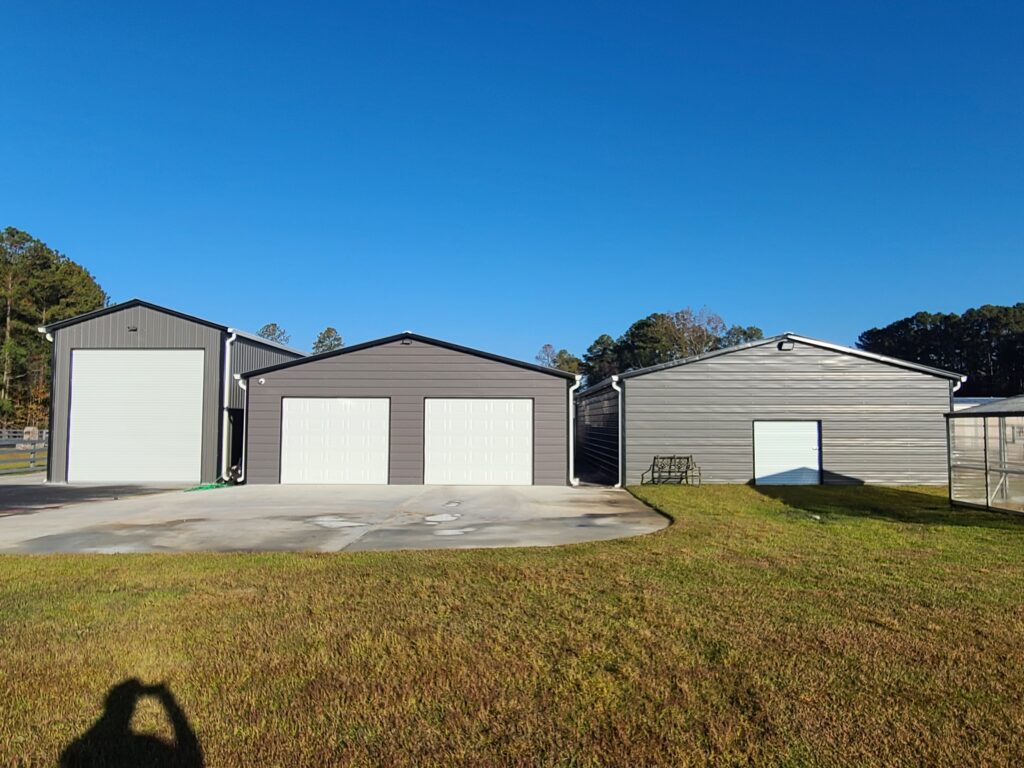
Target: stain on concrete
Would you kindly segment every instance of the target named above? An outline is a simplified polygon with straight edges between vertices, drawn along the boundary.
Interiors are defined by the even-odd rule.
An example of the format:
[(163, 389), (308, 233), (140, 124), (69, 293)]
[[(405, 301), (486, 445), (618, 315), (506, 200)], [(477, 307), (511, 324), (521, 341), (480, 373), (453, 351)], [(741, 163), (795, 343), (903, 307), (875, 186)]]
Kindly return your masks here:
[(424, 521), (430, 524), (436, 524), (446, 522), (452, 522), (458, 520), (462, 515), (458, 514), (441, 513), (424, 517)]
[(330, 529), (357, 527), (365, 527), (368, 523), (351, 521), (341, 517), (335, 516), (318, 516), (316, 517), (308, 518), (307, 522), (320, 527)]

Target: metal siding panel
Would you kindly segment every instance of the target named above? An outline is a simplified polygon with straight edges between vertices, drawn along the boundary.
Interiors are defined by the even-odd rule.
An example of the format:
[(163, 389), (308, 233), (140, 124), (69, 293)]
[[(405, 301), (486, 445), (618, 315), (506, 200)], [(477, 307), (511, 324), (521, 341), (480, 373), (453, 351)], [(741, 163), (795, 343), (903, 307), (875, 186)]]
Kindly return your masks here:
[(229, 393), (229, 407), (236, 408), (245, 408), (245, 393), (232, 378), (234, 374), (243, 374), (247, 372), (297, 359), (298, 355), (268, 347), (239, 336), (232, 344), (231, 357), (231, 378)]
[(579, 447), (581, 459), (602, 476), (612, 483), (617, 482), (619, 473), (618, 438), (618, 392), (609, 387), (596, 393), (578, 399), (576, 421)]
[(280, 405), (282, 397), (391, 397), (391, 484), (423, 484), (424, 398), (534, 398), (534, 483), (538, 485), (566, 485), (568, 470), (568, 380), (416, 341), (406, 344), (397, 342), (315, 361), (263, 375), (264, 386), (250, 380), (246, 479), (253, 483), (278, 483), (280, 456)]
[[(67, 471), (67, 448), (70, 396), (71, 352), (75, 349), (204, 349), (203, 400), (202, 481), (209, 482), (218, 478), (219, 443), (223, 334), (219, 330), (143, 307), (132, 307), (54, 331), (55, 365), (53, 374), (54, 420), (51, 426), (51, 462), (49, 479), (54, 482), (64, 482)], [(138, 327), (136, 332), (128, 332), (128, 326)]]
[(707, 482), (747, 482), (753, 478), (753, 420), (821, 420), (823, 480), (827, 483), (943, 484), (947, 480), (944, 415), (949, 409), (949, 383), (944, 379), (845, 354), (797, 343), (792, 351), (779, 351), (772, 344), (631, 378), (626, 383), (626, 482), (637, 483), (654, 455), (674, 453), (693, 454)]

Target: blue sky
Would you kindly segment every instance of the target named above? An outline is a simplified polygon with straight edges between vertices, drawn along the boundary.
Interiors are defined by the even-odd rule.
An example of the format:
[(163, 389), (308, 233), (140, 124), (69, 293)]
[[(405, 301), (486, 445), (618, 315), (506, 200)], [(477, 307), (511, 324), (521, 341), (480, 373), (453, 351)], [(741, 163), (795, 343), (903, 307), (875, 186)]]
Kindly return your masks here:
[(0, 76), (5, 116), (0, 122), (0, 224), (25, 229), (88, 267), (115, 301), (139, 297), (250, 330), (276, 320), (305, 348), (324, 325), (335, 325), (351, 344), (407, 329), (530, 360), (545, 341), (580, 353), (602, 331), (615, 335), (649, 312), (707, 305), (731, 322), (852, 343), (859, 332), (921, 310), (948, 311), (1024, 300), (1024, 5), (1018, 2), (536, 3), (59, 3), (7, 1), (0, 9), (5, 44)]

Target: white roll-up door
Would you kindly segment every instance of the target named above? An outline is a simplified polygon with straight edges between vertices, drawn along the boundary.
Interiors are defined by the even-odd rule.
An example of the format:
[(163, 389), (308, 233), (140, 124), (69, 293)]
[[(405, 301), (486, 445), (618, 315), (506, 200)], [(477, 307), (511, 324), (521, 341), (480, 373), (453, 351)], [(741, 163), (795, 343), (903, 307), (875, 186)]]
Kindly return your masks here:
[(281, 436), (281, 482), (295, 484), (388, 484), (389, 459), (390, 401), (386, 398), (289, 398), (283, 398)]
[(425, 402), (425, 457), (424, 484), (501, 485), (531, 485), (533, 481), (533, 401), (528, 399), (440, 399), (428, 398)]
[(755, 421), (754, 426), (754, 459), (755, 481), (757, 485), (808, 485), (819, 484), (821, 480), (820, 450), (820, 423), (815, 421)]
[(72, 358), (67, 480), (71, 482), (142, 482), (197, 483), (201, 472), (204, 350), (123, 350), (73, 350)]

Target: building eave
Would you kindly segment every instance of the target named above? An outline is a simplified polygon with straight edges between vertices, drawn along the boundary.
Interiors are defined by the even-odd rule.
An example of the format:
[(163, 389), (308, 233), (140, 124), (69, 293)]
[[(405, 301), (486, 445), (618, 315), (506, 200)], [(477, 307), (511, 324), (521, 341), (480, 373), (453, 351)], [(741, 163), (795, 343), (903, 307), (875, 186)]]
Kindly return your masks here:
[(405, 332), (347, 347), (332, 351), (266, 367), (243, 373), (241, 378), (250, 378), (297, 366), (311, 363), (401, 341), (406, 339), (517, 367), (575, 382), (575, 374), (498, 355), (410, 332)]
[(229, 327), (211, 321), (184, 313), (139, 299), (135, 298), (118, 304), (111, 305), (43, 326), (46, 331), (50, 332), (125, 310), (137, 307), (145, 308), (226, 332)]
[(699, 362), (757, 347), (790, 341), (870, 360), (876, 362), (954, 381), (963, 382), (967, 379), (966, 375), (837, 344), (797, 334), (788, 332), (778, 335), (682, 359), (621, 373), (619, 378), (626, 379), (641, 376), (658, 371)]

